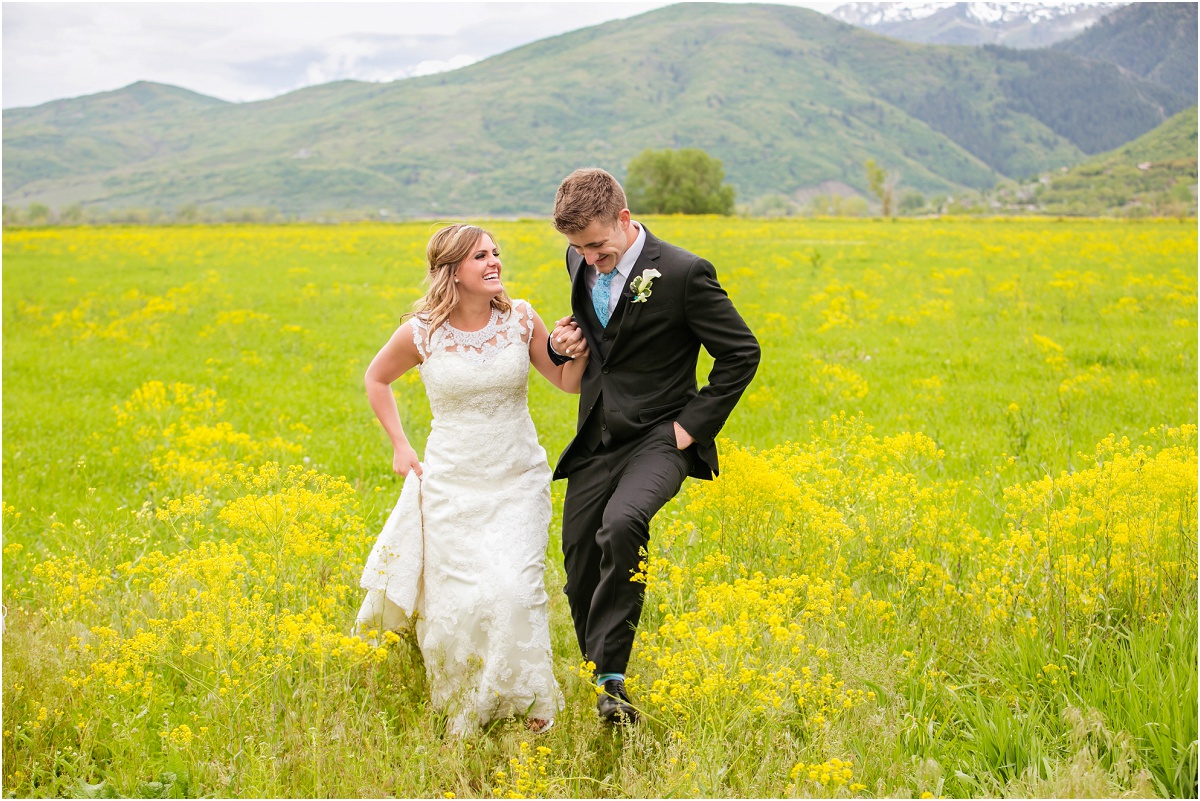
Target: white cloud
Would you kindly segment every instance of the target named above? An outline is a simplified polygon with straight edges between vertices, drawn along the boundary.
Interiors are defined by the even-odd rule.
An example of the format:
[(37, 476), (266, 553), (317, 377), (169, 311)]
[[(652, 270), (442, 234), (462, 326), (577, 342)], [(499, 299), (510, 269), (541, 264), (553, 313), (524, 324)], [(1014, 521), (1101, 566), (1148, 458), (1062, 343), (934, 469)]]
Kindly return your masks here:
[(410, 73), (402, 77), (419, 77), (456, 69), (467, 66), (478, 61), (478, 58), (467, 55), (457, 55), (445, 61), (431, 60), (422, 61), (413, 68)]
[(432, 41), (414, 42), (412, 37), (375, 36), (371, 37), (349, 36), (322, 43), (317, 54), (304, 67), (303, 78), (290, 88), (298, 88), (347, 79), (371, 82), (383, 82), (434, 74), (467, 66), (480, 60), (481, 55), (460, 53), (444, 58), (421, 58), (422, 54), (454, 49), (438, 37), (432, 37)]
[(305, 70), (305, 83), (311, 85), (349, 78), (363, 78), (363, 71), (358, 64), (365, 59), (379, 54), (380, 47), (378, 43), (351, 37), (347, 37), (334, 40), (326, 44), (324, 57), (318, 62), (310, 63)]
[[(664, 6), (670, 2), (530, 2), (418, 3), (402, 2), (107, 3), (7, 2), (3, 3), (3, 107), (38, 105), (49, 100), (111, 90), (142, 80), (172, 84), (231, 101), (262, 100), (305, 86), (341, 79), (387, 81), (457, 68), (539, 39)], [(798, 2), (827, 12), (837, 2)]]

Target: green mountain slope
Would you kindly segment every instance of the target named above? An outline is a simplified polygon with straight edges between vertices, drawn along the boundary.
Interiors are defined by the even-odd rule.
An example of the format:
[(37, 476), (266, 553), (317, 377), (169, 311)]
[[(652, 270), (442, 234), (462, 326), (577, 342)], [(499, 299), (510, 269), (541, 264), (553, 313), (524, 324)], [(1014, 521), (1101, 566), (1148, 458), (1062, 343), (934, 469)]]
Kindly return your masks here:
[(904, 185), (931, 193), (992, 186), (1000, 177), (1028, 175), (1069, 164), (1142, 133), (1191, 101), (1108, 66), (1057, 52), (1048, 57), (1005, 50), (918, 45), (877, 36), (801, 8), (765, 5), (683, 4), (537, 42), (451, 73), (384, 84), (337, 82), (257, 103), (150, 109), (116, 119), (81, 117), (85, 125), (54, 123), (37, 108), (4, 113), (4, 202), (176, 207), (186, 203), (273, 206), (299, 214), (340, 207), (382, 207), (404, 215), (543, 214), (561, 177), (577, 166), (602, 166), (621, 176), (628, 161), (646, 147), (700, 147), (724, 161), (727, 178), (743, 200), (836, 180), (866, 190), (862, 164), (868, 157), (901, 174)]
[(1197, 96), (1197, 3), (1135, 2), (1108, 15), (1076, 37), (1053, 45), (1055, 49), (1092, 59), (1112, 62), (1140, 76), (1168, 87), (1195, 100)]
[(186, 149), (189, 140), (174, 136), (173, 128), (178, 120), (197, 118), (210, 110), (231, 104), (176, 87), (146, 82), (139, 82), (120, 90), (71, 99), (54, 101), (34, 108), (4, 110), (4, 148), (6, 183), (8, 174), (19, 176), (22, 183), (68, 177), (83, 171), (91, 172), (108, 170), (133, 162), (147, 160), (163, 154), (164, 147), (179, 152)]
[(1175, 116), (1154, 130), (1119, 148), (1096, 156), (1063, 172), (1049, 174), (1021, 188), (1010, 187), (999, 190), (999, 197), (1009, 205), (1030, 204), (1040, 211), (1055, 214), (1142, 216), (1151, 215), (1196, 215), (1197, 157), (1197, 107), (1193, 106)]
[(1090, 164), (1106, 158), (1119, 158), (1128, 162), (1197, 160), (1197, 106), (1192, 107), (1176, 115), (1157, 128), (1108, 154), (1090, 160), (1085, 164)]

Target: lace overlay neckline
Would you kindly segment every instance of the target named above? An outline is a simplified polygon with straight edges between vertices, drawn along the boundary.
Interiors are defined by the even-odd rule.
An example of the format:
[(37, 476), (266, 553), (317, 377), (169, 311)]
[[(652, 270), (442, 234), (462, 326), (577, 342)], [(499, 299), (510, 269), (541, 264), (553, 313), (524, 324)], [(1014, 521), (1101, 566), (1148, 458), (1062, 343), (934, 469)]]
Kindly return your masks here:
[(455, 327), (447, 319), (442, 325), (446, 330), (447, 335), (458, 345), (464, 347), (479, 348), (492, 340), (495, 336), (500, 318), (500, 312), (493, 306), (487, 325), (475, 331), (464, 331)]
[(533, 335), (533, 311), (525, 301), (515, 299), (509, 313), (503, 313), (493, 307), (487, 325), (476, 331), (462, 331), (444, 320), (435, 331), (430, 332), (427, 323), (419, 318), (413, 319), (413, 339), (422, 358), (422, 369), (430, 357), (438, 353), (458, 354), (477, 364), (488, 363), (501, 352), (518, 345), (527, 347)]

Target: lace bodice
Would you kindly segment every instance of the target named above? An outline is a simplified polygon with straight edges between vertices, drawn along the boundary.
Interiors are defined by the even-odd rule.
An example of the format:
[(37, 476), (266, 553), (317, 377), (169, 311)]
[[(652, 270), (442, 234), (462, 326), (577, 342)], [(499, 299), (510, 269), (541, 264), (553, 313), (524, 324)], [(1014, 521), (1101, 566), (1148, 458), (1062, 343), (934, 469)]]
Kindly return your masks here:
[(423, 360), (419, 368), (436, 425), (458, 425), (476, 423), (494, 424), (500, 419), (527, 415), (527, 388), (529, 364), (529, 344), (533, 331), (533, 313), (529, 303), (514, 299), (510, 312), (503, 314), (494, 309), (487, 325), (478, 331), (462, 331), (445, 322), (431, 333), (424, 321), (414, 317), (412, 323), (414, 342)]

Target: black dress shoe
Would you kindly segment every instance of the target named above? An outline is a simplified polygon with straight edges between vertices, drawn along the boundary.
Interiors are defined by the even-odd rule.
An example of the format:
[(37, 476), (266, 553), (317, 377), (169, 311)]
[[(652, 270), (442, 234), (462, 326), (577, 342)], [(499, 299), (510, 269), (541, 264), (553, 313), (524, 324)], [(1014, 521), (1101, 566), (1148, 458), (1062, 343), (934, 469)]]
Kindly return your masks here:
[(597, 708), (600, 717), (611, 723), (617, 724), (636, 723), (638, 719), (638, 713), (631, 703), (623, 679), (613, 679), (603, 682), (603, 691), (597, 699)]

